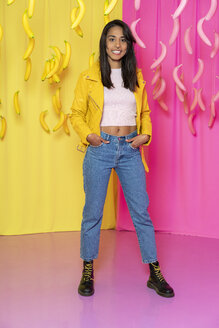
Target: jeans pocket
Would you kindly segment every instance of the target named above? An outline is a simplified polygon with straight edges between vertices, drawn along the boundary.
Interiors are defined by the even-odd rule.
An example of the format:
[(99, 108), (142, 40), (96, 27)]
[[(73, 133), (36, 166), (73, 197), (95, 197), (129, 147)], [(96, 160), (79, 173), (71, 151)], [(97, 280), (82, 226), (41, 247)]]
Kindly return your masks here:
[(136, 148), (132, 147), (132, 142), (128, 143), (129, 148), (131, 148), (133, 150), (139, 150), (139, 147)]
[(105, 143), (101, 142), (101, 144), (97, 146), (94, 146), (90, 144), (90, 147), (95, 148), (99, 148)]

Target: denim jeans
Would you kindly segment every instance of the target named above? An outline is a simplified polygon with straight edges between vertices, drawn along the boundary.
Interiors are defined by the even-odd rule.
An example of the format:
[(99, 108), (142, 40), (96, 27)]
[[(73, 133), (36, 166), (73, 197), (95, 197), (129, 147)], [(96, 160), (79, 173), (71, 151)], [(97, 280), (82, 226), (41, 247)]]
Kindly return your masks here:
[(95, 147), (90, 145), (87, 149), (83, 164), (84, 189), (85, 193), (85, 205), (83, 211), (83, 218), (81, 226), (81, 258), (86, 261), (92, 260), (98, 257), (100, 232), (104, 206), (108, 184), (112, 168), (114, 168), (119, 178), (129, 210), (137, 235), (143, 263), (149, 263), (157, 261), (157, 255), (154, 230), (153, 225), (147, 210), (149, 202), (148, 196), (146, 190), (146, 185), (145, 170), (143, 165), (139, 148), (133, 148), (131, 144), (125, 141), (137, 135), (136, 130), (128, 135), (120, 137), (114, 136), (101, 132), (101, 137), (111, 142), (107, 144), (103, 143), (99, 146)]

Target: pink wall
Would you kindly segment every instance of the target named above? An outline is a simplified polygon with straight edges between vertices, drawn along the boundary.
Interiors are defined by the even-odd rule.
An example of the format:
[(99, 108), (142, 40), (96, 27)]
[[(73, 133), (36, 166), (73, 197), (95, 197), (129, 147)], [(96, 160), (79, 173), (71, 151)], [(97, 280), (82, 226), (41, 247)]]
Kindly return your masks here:
[[(149, 103), (152, 111), (153, 137), (147, 156), (150, 171), (147, 175), (147, 188), (150, 200), (149, 210), (156, 230), (177, 233), (214, 237), (219, 237), (219, 140), (219, 118), (217, 117), (213, 127), (209, 129), (208, 124), (210, 113), (210, 104), (211, 96), (219, 90), (219, 80), (215, 78), (219, 73), (219, 51), (214, 59), (210, 59), (211, 48), (204, 44), (197, 34), (196, 26), (199, 19), (206, 15), (210, 7), (211, 0), (189, 0), (187, 5), (180, 17), (181, 27), (178, 38), (173, 45), (169, 47), (169, 39), (172, 31), (173, 23), (172, 15), (180, 2), (176, 0), (142, 0), (140, 10), (136, 12), (134, 8), (134, 0), (123, 0), (123, 19), (130, 25), (133, 20), (142, 17), (137, 26), (137, 33), (146, 45), (146, 50), (136, 45), (136, 51), (138, 62), (138, 66), (142, 68), (148, 93)], [(203, 97), (207, 107), (204, 113), (197, 107), (194, 123), (197, 134), (193, 136), (188, 127), (188, 117), (184, 112), (183, 107), (176, 96), (175, 85), (172, 76), (173, 67), (182, 63), (186, 86), (188, 90), (190, 105), (193, 99), (192, 88), (192, 80), (198, 69), (198, 58), (203, 59), (205, 66), (204, 73), (200, 79), (194, 86), (198, 88), (203, 87)], [(164, 98), (169, 108), (169, 112), (164, 112), (152, 98), (152, 92), (151, 81), (154, 73), (150, 69), (153, 59), (159, 57), (161, 49), (159, 40), (167, 45), (167, 56), (162, 64), (163, 76), (167, 84)], [(133, 229), (133, 227), (121, 189), (119, 193), (117, 229)], [(214, 45), (214, 30), (219, 31), (219, 3), (216, 13), (210, 21), (204, 23), (204, 31)], [(183, 40), (184, 32), (192, 24), (191, 39), (194, 52), (191, 56), (186, 52)], [(216, 101), (216, 111), (219, 112), (219, 101)]]

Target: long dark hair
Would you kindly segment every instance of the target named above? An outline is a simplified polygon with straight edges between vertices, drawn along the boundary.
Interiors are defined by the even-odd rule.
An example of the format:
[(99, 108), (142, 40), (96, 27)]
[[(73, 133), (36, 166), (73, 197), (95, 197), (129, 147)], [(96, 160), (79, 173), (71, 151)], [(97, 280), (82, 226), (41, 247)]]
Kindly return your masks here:
[(111, 80), (110, 76), (111, 72), (111, 69), (106, 51), (106, 39), (109, 29), (115, 26), (120, 26), (123, 30), (123, 34), (127, 42), (127, 49), (126, 54), (122, 57), (121, 64), (121, 68), (124, 87), (128, 89), (134, 93), (136, 86), (139, 86), (137, 78), (136, 69), (136, 59), (134, 51), (134, 47), (133, 45), (136, 41), (132, 34), (130, 29), (128, 25), (124, 22), (120, 20), (113, 20), (108, 23), (103, 29), (99, 44), (99, 51), (100, 55), (99, 56), (101, 75), (102, 82), (105, 87), (109, 88), (114, 87)]

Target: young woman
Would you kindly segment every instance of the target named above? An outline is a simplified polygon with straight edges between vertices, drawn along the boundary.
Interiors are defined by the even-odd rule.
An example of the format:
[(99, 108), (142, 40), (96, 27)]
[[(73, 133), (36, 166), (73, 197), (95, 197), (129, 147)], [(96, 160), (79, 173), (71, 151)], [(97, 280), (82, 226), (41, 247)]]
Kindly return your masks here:
[(149, 199), (146, 191), (145, 170), (140, 153), (139, 146), (149, 144), (151, 140), (152, 129), (145, 85), (141, 71), (136, 66), (136, 60), (133, 47), (135, 40), (127, 24), (119, 20), (110, 21), (104, 28), (100, 40), (100, 52), (99, 61), (80, 75), (75, 91), (75, 97), (72, 105), (71, 124), (82, 140), (78, 150), (87, 149), (83, 164), (83, 170), (85, 198), (85, 205), (83, 211), (83, 218), (81, 226), (81, 257), (84, 261), (82, 276), (78, 290), (80, 295), (91, 296), (94, 292), (93, 260), (98, 257), (100, 230), (106, 193), (111, 170), (114, 168), (120, 180), (129, 210), (137, 233), (143, 263), (149, 263), (150, 275), (147, 286), (156, 290), (159, 295), (166, 297), (174, 297), (174, 291), (165, 280), (161, 272), (157, 258), (154, 229), (147, 210)]

